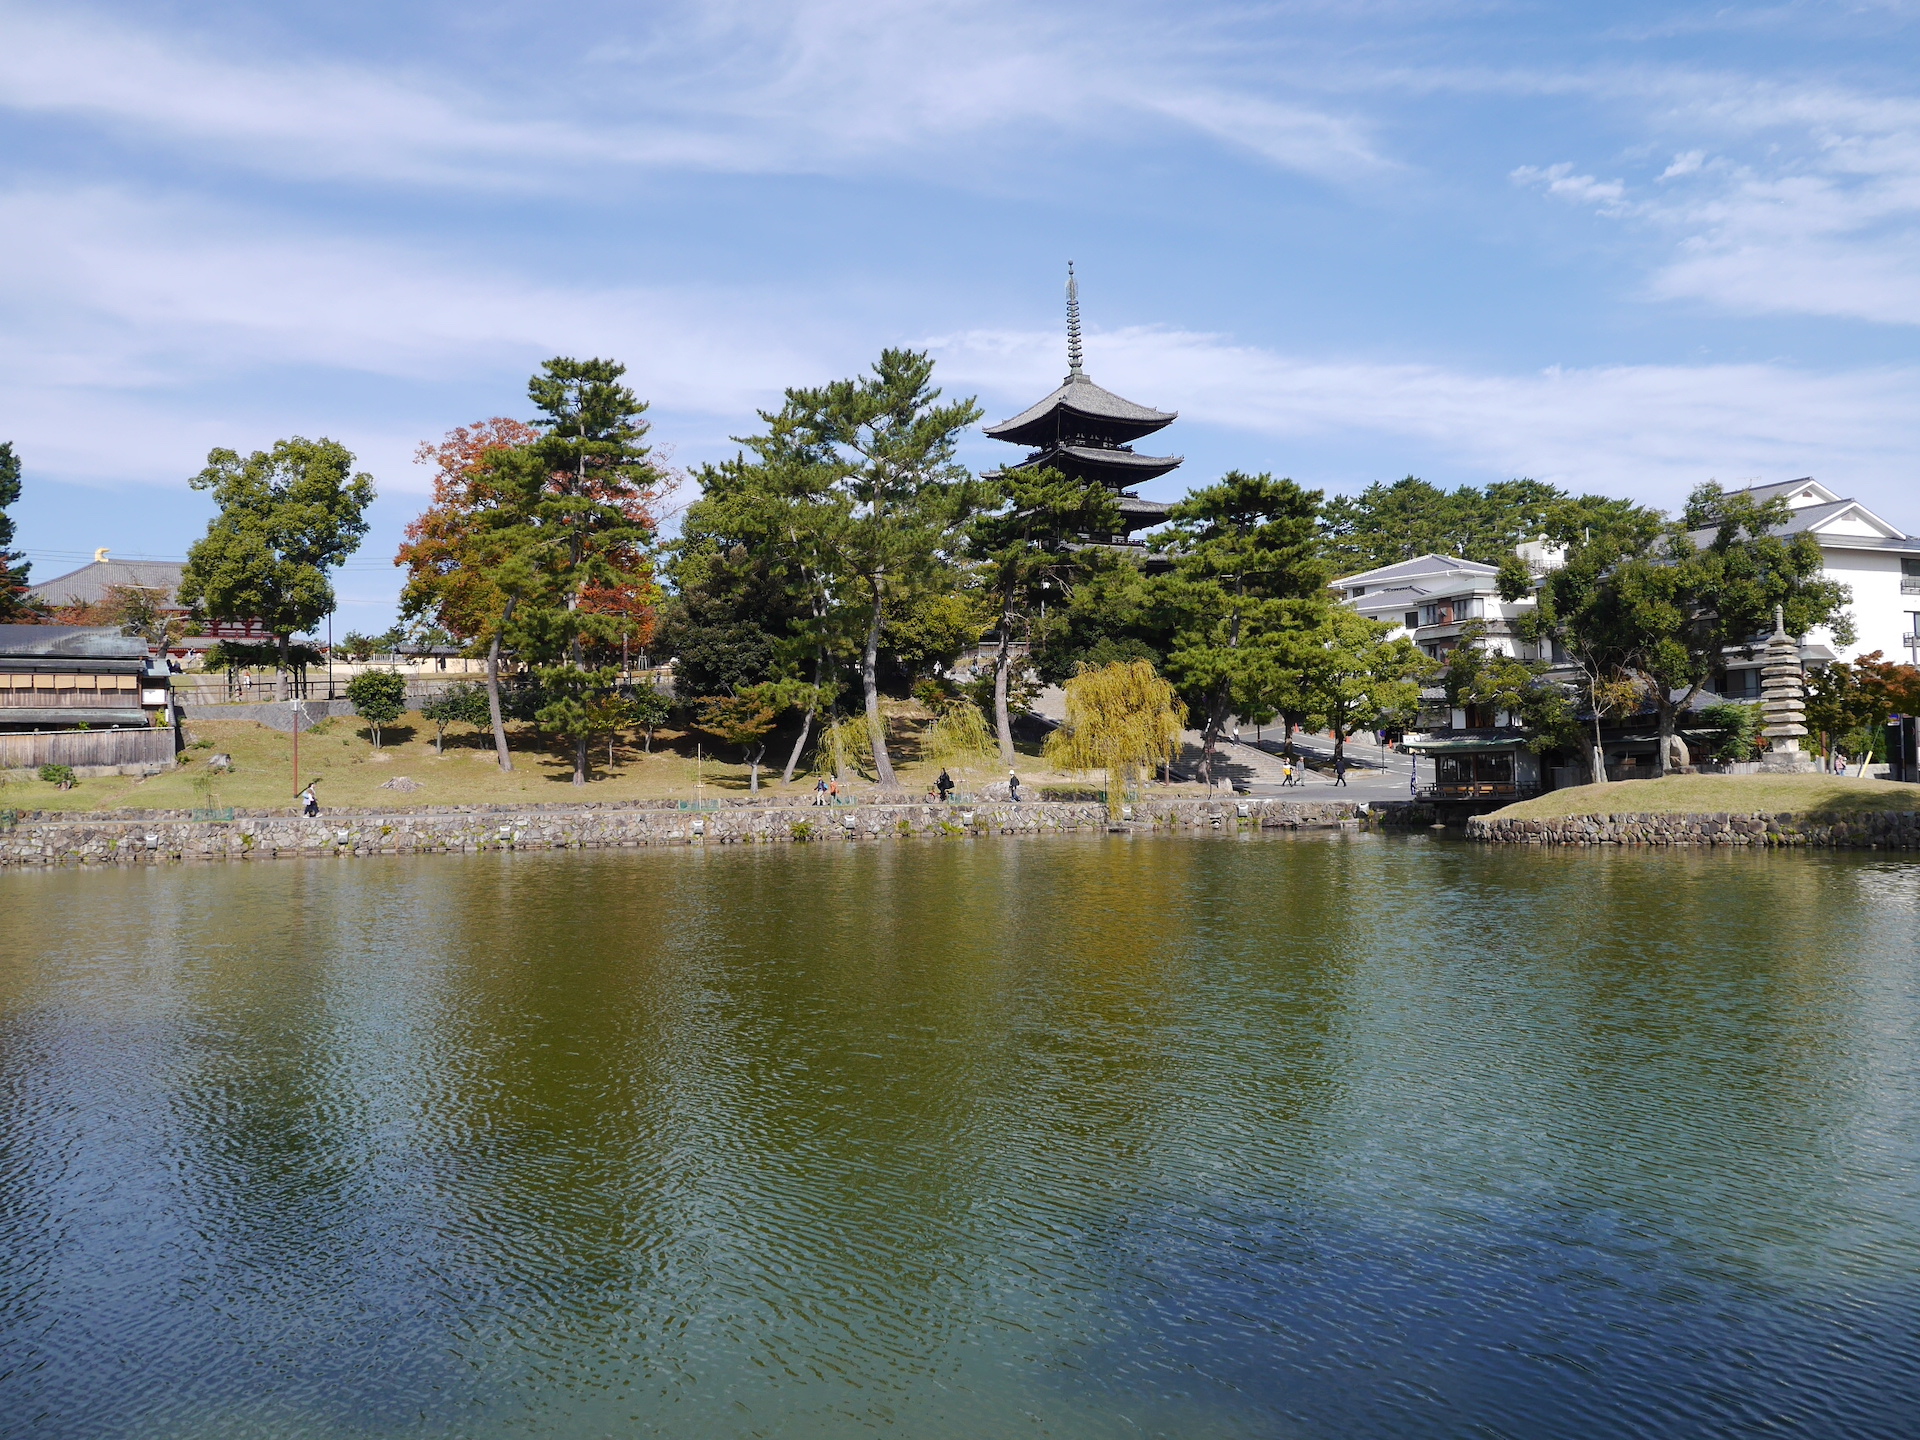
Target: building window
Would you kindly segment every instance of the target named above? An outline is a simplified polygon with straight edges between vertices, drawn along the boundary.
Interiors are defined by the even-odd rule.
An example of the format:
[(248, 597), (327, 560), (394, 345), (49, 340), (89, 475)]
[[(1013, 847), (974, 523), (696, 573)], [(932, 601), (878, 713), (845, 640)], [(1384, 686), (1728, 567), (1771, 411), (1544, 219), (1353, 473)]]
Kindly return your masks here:
[(1410, 631), (1419, 627), (1420, 616), (1418, 611), (1406, 612), (1403, 618), (1404, 628)]
[(1756, 700), (1761, 692), (1762, 673), (1760, 668), (1756, 668), (1731, 669), (1724, 672), (1717, 692), (1726, 698), (1736, 700)]
[(1901, 563), (1901, 590), (1903, 594), (1920, 594), (1920, 559), (1902, 558)]
[(1419, 613), (1422, 625), (1450, 625), (1481, 617), (1482, 607), (1479, 597), (1457, 597), (1424, 606)]
[(1351, 589), (1350, 593), (1353, 598), (1357, 598), (1363, 596), (1367, 593), (1367, 586), (1356, 586)]

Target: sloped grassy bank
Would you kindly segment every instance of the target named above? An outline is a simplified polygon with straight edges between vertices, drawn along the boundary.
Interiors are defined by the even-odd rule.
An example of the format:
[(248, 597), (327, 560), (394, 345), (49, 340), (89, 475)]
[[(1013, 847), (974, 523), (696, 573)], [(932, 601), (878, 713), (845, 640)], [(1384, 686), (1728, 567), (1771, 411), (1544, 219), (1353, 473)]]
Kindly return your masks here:
[(1693, 776), (1576, 787), (1557, 791), (1467, 821), (1467, 838), (1492, 843), (1589, 845), (1737, 845), (1920, 849), (1920, 785), (1824, 775)]

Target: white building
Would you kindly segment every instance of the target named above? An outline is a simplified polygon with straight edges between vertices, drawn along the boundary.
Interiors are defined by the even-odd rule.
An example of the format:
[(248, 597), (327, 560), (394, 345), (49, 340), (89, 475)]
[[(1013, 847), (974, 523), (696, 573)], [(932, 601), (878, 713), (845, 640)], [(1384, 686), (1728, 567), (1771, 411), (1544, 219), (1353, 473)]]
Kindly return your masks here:
[[(1823, 628), (1805, 636), (1802, 653), (1806, 660), (1843, 659), (1878, 650), (1886, 660), (1920, 664), (1920, 538), (1909, 536), (1855, 500), (1843, 498), (1810, 477), (1794, 481), (1757, 486), (1737, 492), (1764, 501), (1783, 496), (1794, 513), (1790, 522), (1775, 533), (1782, 535), (1811, 534), (1821, 548), (1825, 576), (1848, 586), (1853, 597), (1848, 608), (1857, 634), (1851, 646), (1837, 645)], [(1738, 698), (1758, 697), (1761, 656), (1757, 648), (1749, 658), (1729, 656), (1724, 683), (1715, 687)], [(1710, 544), (1716, 532), (1708, 528), (1691, 534), (1698, 545)]]
[[(1498, 595), (1498, 567), (1459, 558), (1429, 554), (1334, 580), (1333, 587), (1355, 609), (1367, 617), (1394, 625), (1391, 638), (1410, 637), (1430, 656), (1441, 658), (1458, 644), (1462, 629), (1472, 621), (1482, 622), (1486, 634), (1481, 647), (1527, 659), (1542, 658), (1535, 647), (1514, 635), (1513, 622), (1535, 606), (1532, 597), (1507, 602)], [(1555, 547), (1537, 543), (1519, 546), (1519, 554), (1538, 572), (1551, 567), (1559, 557)]]

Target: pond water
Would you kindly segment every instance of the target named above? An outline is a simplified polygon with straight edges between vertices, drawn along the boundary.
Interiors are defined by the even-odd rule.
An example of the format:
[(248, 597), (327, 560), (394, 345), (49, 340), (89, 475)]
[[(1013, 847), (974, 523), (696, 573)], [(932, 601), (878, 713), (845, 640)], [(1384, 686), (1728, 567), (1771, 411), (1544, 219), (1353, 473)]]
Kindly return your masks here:
[(388, 859), (0, 875), (0, 1437), (996, 1437), (1913, 1436), (1920, 1422), (1920, 862), (1896, 856), (1492, 851), (1424, 838), (1330, 835), (1256, 839), (1063, 839)]

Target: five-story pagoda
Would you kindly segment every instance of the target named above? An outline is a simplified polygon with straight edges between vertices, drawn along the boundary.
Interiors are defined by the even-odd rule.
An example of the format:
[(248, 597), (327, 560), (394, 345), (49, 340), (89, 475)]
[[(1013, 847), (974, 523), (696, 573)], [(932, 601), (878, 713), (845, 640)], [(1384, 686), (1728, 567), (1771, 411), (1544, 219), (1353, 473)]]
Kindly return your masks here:
[(1129, 488), (1169, 472), (1182, 463), (1182, 457), (1137, 455), (1129, 443), (1163, 428), (1177, 418), (1177, 412), (1162, 412), (1131, 402), (1093, 383), (1082, 370), (1082, 344), (1076, 279), (1070, 261), (1067, 289), (1069, 371), (1060, 387), (1027, 410), (984, 431), (992, 438), (1030, 447), (1032, 452), (1011, 469), (1052, 468), (1077, 481), (1098, 481), (1115, 495), (1123, 533), (1086, 538), (1111, 544), (1128, 544), (1132, 532), (1164, 522), (1170, 506), (1139, 497)]

